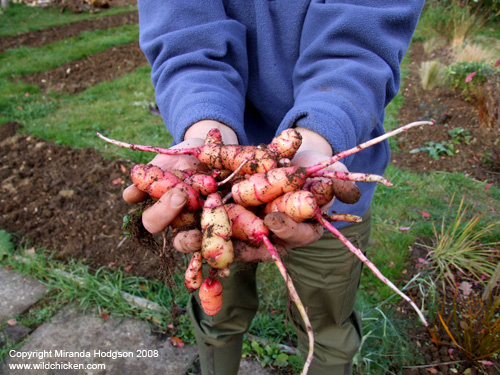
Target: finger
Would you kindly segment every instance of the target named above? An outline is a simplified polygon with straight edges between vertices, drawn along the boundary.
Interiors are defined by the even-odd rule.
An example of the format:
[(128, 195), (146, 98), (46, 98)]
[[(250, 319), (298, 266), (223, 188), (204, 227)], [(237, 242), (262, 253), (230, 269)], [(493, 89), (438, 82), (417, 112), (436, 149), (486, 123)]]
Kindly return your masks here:
[(319, 224), (303, 223), (305, 222), (298, 223), (291, 219), (286, 214), (277, 212), (266, 215), (264, 223), (278, 238), (290, 244), (295, 247), (304, 246), (316, 241), (321, 237), (324, 231), (322, 226)]
[(193, 253), (201, 249), (202, 235), (201, 231), (195, 229), (192, 230), (179, 232), (174, 238), (173, 242), (173, 246), (176, 250), (186, 254)]
[(122, 194), (123, 199), (128, 203), (130, 204), (134, 204), (139, 203), (143, 201), (147, 198), (148, 194), (140, 190), (134, 185), (131, 185), (125, 189)]
[(187, 194), (183, 191), (179, 189), (172, 189), (166, 193), (154, 204), (145, 210), (142, 216), (143, 224), (146, 230), (152, 233), (158, 233), (164, 230), (169, 224), (180, 212), (186, 203), (188, 198)]

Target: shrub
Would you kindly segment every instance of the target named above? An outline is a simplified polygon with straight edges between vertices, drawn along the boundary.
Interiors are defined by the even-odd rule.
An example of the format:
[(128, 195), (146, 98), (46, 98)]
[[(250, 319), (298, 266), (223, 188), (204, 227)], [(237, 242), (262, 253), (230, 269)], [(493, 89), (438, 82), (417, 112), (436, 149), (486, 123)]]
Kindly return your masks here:
[[(472, 87), (486, 82), (493, 73), (493, 70), (490, 65), (484, 62), (480, 62), (474, 61), (470, 62), (464, 61), (460, 61), (454, 64), (453, 64), (446, 69), (446, 81), (449, 86), (454, 89), (458, 89), (462, 91), (466, 94), (471, 91)], [(467, 77), (474, 73), (475, 73), (473, 82), (468, 82)]]
[(495, 70), (494, 67), (484, 62), (467, 62), (461, 61), (447, 68), (446, 73), (446, 82), (452, 88), (457, 89), (463, 92), (467, 100), (473, 103), (477, 110), (480, 126), (484, 128), (500, 127), (500, 99), (498, 95), (500, 91), (500, 72)]

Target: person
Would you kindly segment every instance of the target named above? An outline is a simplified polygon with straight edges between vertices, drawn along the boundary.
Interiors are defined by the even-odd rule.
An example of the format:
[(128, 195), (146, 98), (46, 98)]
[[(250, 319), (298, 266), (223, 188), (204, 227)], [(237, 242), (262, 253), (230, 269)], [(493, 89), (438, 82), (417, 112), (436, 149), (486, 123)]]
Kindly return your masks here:
[[(195, 147), (203, 144), (206, 133), (213, 128), (220, 129), (225, 144), (266, 144), (284, 129), (294, 127), (302, 134), (303, 142), (292, 164), (306, 166), (324, 160), (336, 153), (383, 134), (384, 109), (397, 93), (400, 81), (400, 64), (410, 42), (424, 4), (424, 0), (351, 0), (254, 0), (156, 1), (138, 0), (140, 45), (152, 68), (151, 76), (159, 109), (176, 147)], [(314, 357), (309, 374), (351, 374), (352, 360), (360, 345), (362, 334), (361, 320), (353, 307), (361, 273), (361, 262), (339, 241), (315, 225), (285, 219), (270, 224), (273, 240), (286, 255), (286, 264), (313, 326), (315, 340)], [(243, 338), (258, 307), (255, 272), (258, 262), (241, 267), (235, 261), (230, 278), (223, 280), (224, 299), (222, 311), (214, 316), (205, 315), (194, 292), (191, 296), (188, 308), (196, 335), (202, 374), (230, 375), (238, 373)], [(366, 249), (370, 230), (370, 207), (375, 187), (373, 183), (357, 183), (363, 194), (357, 203), (350, 205), (335, 200), (329, 210), (363, 216), (361, 224), (334, 223), (359, 248)], [(390, 160), (390, 150), (386, 141), (338, 161), (331, 169), (337, 170), (383, 174)], [(143, 224), (152, 234), (164, 230), (185, 204), (186, 196), (174, 188), (143, 213)], [(165, 169), (198, 167), (198, 160), (191, 156), (171, 156), (159, 155), (150, 162)], [(192, 253), (200, 248), (200, 233), (195, 230), (178, 234), (173, 241), (174, 247), (181, 252)], [(308, 339), (297, 312), (290, 311), (291, 320), (298, 337), (298, 348), (307, 352)], [(146, 198), (144, 194), (131, 185), (122, 195), (127, 202), (136, 203)]]

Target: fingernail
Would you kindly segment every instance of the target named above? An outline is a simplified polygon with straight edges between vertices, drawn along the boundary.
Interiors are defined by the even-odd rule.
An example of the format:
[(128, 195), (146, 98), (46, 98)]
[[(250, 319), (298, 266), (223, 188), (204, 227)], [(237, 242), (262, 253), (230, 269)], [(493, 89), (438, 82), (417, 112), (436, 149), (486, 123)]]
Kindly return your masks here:
[(183, 206), (187, 200), (188, 199), (184, 196), (179, 194), (173, 194), (170, 200), (171, 207), (174, 208), (179, 208)]

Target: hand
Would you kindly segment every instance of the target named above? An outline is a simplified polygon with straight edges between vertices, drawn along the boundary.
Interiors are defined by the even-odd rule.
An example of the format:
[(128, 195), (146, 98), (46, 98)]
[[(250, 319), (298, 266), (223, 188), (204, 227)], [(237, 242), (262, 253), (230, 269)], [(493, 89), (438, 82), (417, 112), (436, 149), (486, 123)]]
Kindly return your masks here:
[[(187, 200), (186, 194), (181, 189), (173, 189), (164, 195), (154, 204), (145, 210), (142, 216), (143, 224), (146, 230), (152, 233), (158, 233), (164, 230), (183, 208)], [(187, 131), (184, 141), (171, 148), (199, 147), (204, 144), (204, 140), (208, 131), (213, 128), (220, 128), (224, 143), (232, 144), (237, 144), (237, 139), (236, 134), (227, 126), (216, 121), (208, 120), (204, 120), (192, 125)], [(203, 169), (203, 167), (195, 156), (187, 155), (172, 156), (170, 155), (157, 155), (152, 159), (150, 163), (159, 167), (165, 171), (176, 169), (184, 170), (187, 169)], [(144, 201), (149, 195), (132, 185), (125, 189), (122, 196), (127, 203), (135, 204)], [(188, 239), (187, 243), (192, 243)]]

